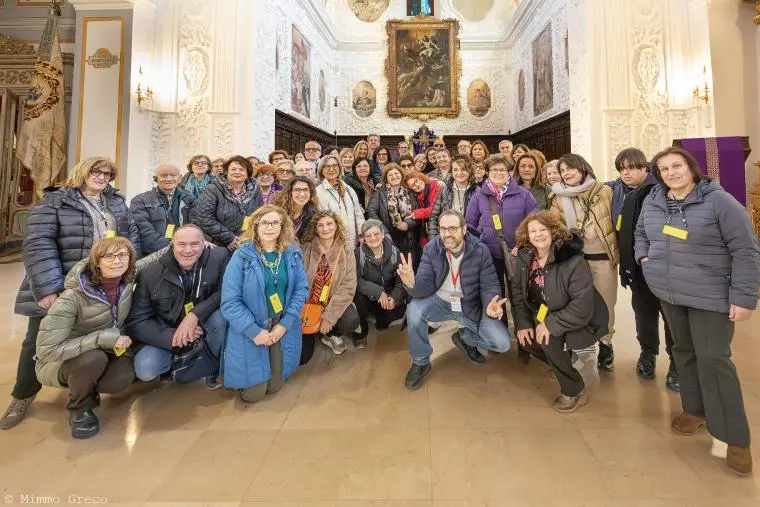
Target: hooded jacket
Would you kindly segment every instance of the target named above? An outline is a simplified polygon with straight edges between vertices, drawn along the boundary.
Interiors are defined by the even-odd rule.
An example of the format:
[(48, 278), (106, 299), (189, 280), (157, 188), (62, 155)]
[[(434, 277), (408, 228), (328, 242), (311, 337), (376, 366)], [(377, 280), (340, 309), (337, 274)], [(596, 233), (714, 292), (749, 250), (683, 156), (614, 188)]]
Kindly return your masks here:
[[(43, 317), (46, 311), (36, 303), (45, 296), (63, 292), (66, 275), (76, 263), (88, 256), (93, 243), (94, 228), (91, 217), (85, 206), (79, 199), (80, 193), (79, 189), (50, 187), (46, 192), (41, 202), (30, 210), (25, 227), (24, 244), (24, 265), (26, 274), (16, 298), (15, 313), (31, 317)], [(103, 192), (104, 203), (114, 217), (116, 224), (116, 234), (129, 239), (135, 248), (138, 259), (142, 256), (138, 229), (127, 209), (125, 198), (109, 185)]]
[[(549, 312), (544, 321), (553, 338), (563, 338), (569, 349), (576, 350), (590, 347), (607, 333), (609, 316), (608, 310), (604, 301), (594, 287), (591, 271), (583, 255), (583, 241), (578, 233), (574, 233), (572, 238), (559, 244), (554, 244), (545, 265), (544, 288), (544, 295)], [(517, 330), (532, 329), (537, 325), (536, 318), (540, 306), (533, 303), (528, 297), (528, 290), (530, 267), (535, 256), (531, 246), (522, 246), (518, 251), (513, 290), (516, 326)]]
[(251, 214), (264, 203), (257, 183), (252, 179), (246, 180), (247, 192), (254, 192), (252, 197), (245, 206), (232, 196), (231, 192), (228, 188), (224, 176), (213, 179), (203, 192), (198, 201), (191, 212), (191, 222), (200, 227), (206, 236), (210, 238), (218, 246), (227, 246), (235, 240), (243, 231), (244, 219)]
[[(760, 258), (758, 242), (746, 210), (714, 180), (707, 178), (700, 181), (685, 199), (680, 212), (669, 214), (666, 201), (667, 189), (661, 185), (655, 186), (645, 199), (635, 232), (635, 259), (640, 265), (648, 286), (658, 298), (670, 304), (723, 313), (728, 313), (731, 304), (753, 310), (757, 303), (760, 272)], [(672, 226), (689, 232), (685, 240), (665, 234), (663, 230), (668, 223)]]
[[(633, 189), (620, 182), (617, 186), (613, 186), (613, 217), (620, 222), (620, 228), (617, 233), (620, 256), (620, 264), (619, 271), (622, 287), (628, 287), (635, 281), (645, 282), (641, 269), (634, 257), (635, 235), (636, 224), (638, 222), (644, 200), (654, 186), (658, 184), (653, 175), (649, 174), (646, 180), (638, 187)], [(616, 196), (623, 193), (623, 188), (628, 189), (619, 205), (618, 214), (615, 214), (615, 200)]]
[[(256, 248), (251, 242), (246, 242), (233, 254), (225, 271), (222, 287), (221, 306), (222, 314), (229, 323), (221, 367), (225, 388), (242, 389), (266, 382), (271, 378), (271, 372), (268, 346), (254, 344), (253, 339), (263, 330), (272, 328), (265, 291), (264, 265)], [(308, 288), (301, 249), (291, 244), (284, 253), (281, 261), (287, 269), (288, 283), (280, 325), (286, 328), (286, 332), (279, 342), (283, 358), (282, 379), (286, 380), (298, 367), (302, 348), (301, 312), (308, 294)]]

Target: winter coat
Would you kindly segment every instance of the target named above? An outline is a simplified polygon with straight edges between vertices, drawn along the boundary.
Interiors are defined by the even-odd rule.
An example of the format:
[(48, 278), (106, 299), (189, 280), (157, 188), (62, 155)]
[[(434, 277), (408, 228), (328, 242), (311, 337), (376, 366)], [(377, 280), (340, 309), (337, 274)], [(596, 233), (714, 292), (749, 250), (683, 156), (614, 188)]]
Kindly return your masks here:
[[(386, 190), (383, 185), (379, 185), (375, 190), (370, 202), (368, 213), (369, 218), (379, 220), (383, 223), (394, 239), (394, 244), (403, 252), (411, 252), (416, 250), (416, 229), (418, 225), (418, 221), (411, 218), (405, 220), (408, 226), (407, 231), (401, 231), (394, 227), (388, 208), (388, 198)], [(409, 194), (412, 210), (418, 209), (418, 202), (416, 197), (411, 190), (405, 189)]]
[[(531, 193), (523, 187), (519, 186), (514, 178), (510, 178), (507, 184), (508, 186), (507, 192), (500, 203), (496, 203), (502, 228), (502, 232), (507, 244), (510, 248), (515, 246), (516, 242), (515, 233), (518, 226), (526, 216), (536, 210), (536, 202)], [(475, 193), (469, 202), (466, 213), (466, 223), (469, 229), (479, 231), (481, 239), (488, 247), (494, 260), (504, 258), (498, 235), (493, 222), (490, 200), (494, 196), (488, 184), (484, 184)]]
[[(168, 205), (166, 198), (162, 196), (157, 186), (148, 191), (137, 195), (131, 200), (129, 211), (138, 227), (143, 253), (147, 255), (163, 248), (169, 245), (171, 239), (166, 237), (167, 226), (170, 222)], [(180, 223), (174, 225), (178, 228), (183, 225), (190, 223), (190, 212), (196, 200), (191, 194), (178, 187), (174, 192), (174, 199), (180, 199), (179, 212)]]
[[(265, 292), (265, 267), (255, 246), (250, 242), (245, 242), (232, 256), (225, 272), (222, 287), (221, 308), (222, 314), (229, 323), (221, 371), (226, 388), (242, 389), (266, 382), (271, 379), (271, 374), (268, 346), (255, 344), (253, 340), (264, 329), (268, 330), (273, 326), (269, 316), (268, 301)], [(279, 342), (283, 358), (282, 379), (286, 380), (298, 367), (302, 348), (301, 312), (308, 294), (308, 286), (303, 266), (301, 249), (292, 244), (283, 254), (281, 262), (287, 268), (288, 282), (283, 313), (279, 322), (287, 331)]]
[(302, 244), (303, 254), (303, 261), (309, 289), (307, 296), (310, 295), (319, 263), (323, 254), (326, 255), (333, 278), (330, 287), (329, 299), (321, 317), (334, 326), (352, 302), (356, 291), (357, 284), (356, 267), (353, 257), (353, 249), (347, 246), (334, 243), (329, 250), (324, 252), (316, 236), (312, 241)]
[(246, 181), (248, 191), (255, 193), (245, 206), (232, 196), (223, 177), (214, 179), (206, 188), (191, 212), (191, 219), (193, 223), (201, 228), (205, 235), (209, 237), (218, 246), (227, 246), (235, 240), (243, 231), (244, 220), (263, 204), (262, 196), (257, 183), (251, 179)]
[[(442, 212), (452, 209), (454, 197), (453, 180), (452, 183), (445, 186), (438, 195), (428, 222), (428, 234), (431, 238), (439, 234), (439, 218)], [(464, 195), (464, 211), (466, 212), (468, 204), (478, 188), (476, 184), (469, 184)]]
[[(36, 341), (35, 370), (39, 382), (43, 385), (61, 387), (59, 372), (63, 362), (76, 357), (90, 350), (99, 349), (107, 352), (112, 351), (119, 337), (125, 334), (125, 322), (132, 306), (135, 283), (123, 281), (119, 288), (118, 302), (116, 306), (112, 307), (101, 289), (91, 284), (84, 269), (89, 259), (82, 259), (68, 273), (65, 280), (65, 289), (50, 308), (46, 316), (42, 319)], [(136, 262), (136, 269), (138, 273), (156, 261), (161, 254), (157, 253)]]
[[(168, 350), (172, 350), (172, 340), (178, 324), (185, 316), (185, 291), (181, 278), (181, 269), (177, 262), (173, 250), (168, 250), (157, 262), (146, 269), (137, 277), (137, 285), (132, 308), (127, 324), (128, 335), (136, 342)], [(224, 247), (205, 248), (196, 264), (197, 280), (193, 290), (192, 302), (194, 306), (192, 310), (201, 325), (220, 307), (222, 279), (229, 259), (229, 251)]]
[(367, 208), (369, 207), (364, 205), (367, 203), (366, 197), (366, 193), (364, 187), (361, 182), (356, 175), (352, 173), (344, 174), (343, 180), (347, 185), (353, 189), (356, 195), (358, 201), (360, 205), (364, 210), (364, 214), (365, 220), (367, 217)]
[[(585, 227), (593, 227), (604, 246), (605, 252), (613, 266), (617, 267), (619, 263), (619, 251), (616, 233), (612, 217), (612, 200), (613, 192), (611, 188), (604, 184), (597, 181), (593, 187), (573, 199), (579, 199), (583, 209), (588, 211)], [(552, 203), (551, 211), (555, 213), (565, 222), (565, 216), (562, 201), (564, 197), (556, 196)], [(584, 216), (577, 216), (578, 220), (582, 220)]]
[(444, 184), (449, 185), (453, 182), (453, 174), (451, 168), (444, 176), (443, 172), (436, 168), (426, 175), (430, 178), (438, 180), (443, 182)]
[(548, 210), (551, 205), (551, 201), (548, 195), (549, 193), (545, 187), (542, 186), (537, 188), (528, 188), (529, 191), (536, 201), (537, 206), (537, 210)]
[[(620, 228), (617, 232), (620, 256), (620, 264), (619, 271), (622, 287), (628, 287), (635, 281), (645, 283), (641, 268), (635, 259), (634, 254), (636, 225), (639, 219), (644, 200), (654, 186), (658, 185), (657, 181), (651, 173), (642, 185), (634, 189), (623, 184), (613, 185), (613, 217), (620, 216), (614, 220), (620, 221)], [(617, 190), (621, 187), (629, 189), (619, 206), (619, 214), (615, 216), (615, 195), (623, 194), (623, 190)]]
[(361, 203), (356, 194), (351, 186), (344, 184), (345, 191), (342, 199), (339, 195), (337, 190), (325, 179), (316, 187), (316, 192), (321, 210), (329, 210), (338, 214), (343, 218), (346, 228), (348, 234), (347, 243), (351, 250), (355, 247), (364, 221), (364, 211)]
[[(462, 302), (462, 310), (466, 317), (475, 322), (479, 323), (485, 309), (494, 296), (501, 297), (501, 289), (491, 255), (486, 245), (478, 238), (468, 232), (465, 236), (465, 250), (460, 265), (460, 282), (463, 295)], [(432, 296), (440, 289), (449, 273), (449, 263), (445, 247), (441, 238), (437, 236), (428, 243), (423, 250), (422, 259), (415, 275), (414, 287), (407, 287), (408, 294), (414, 298), (426, 298)]]
[[(591, 270), (583, 256), (583, 241), (577, 232), (572, 239), (554, 245), (545, 266), (544, 287), (544, 297), (549, 311), (544, 321), (553, 338), (561, 338), (567, 343), (568, 349), (575, 350), (589, 347), (607, 334), (608, 328), (609, 312), (603, 299), (594, 287)], [(536, 317), (540, 306), (533, 303), (528, 296), (529, 277), (531, 264), (534, 258), (534, 252), (530, 246), (523, 246), (518, 251), (513, 289), (515, 326), (517, 330), (532, 329), (537, 325)]]
[[(753, 310), (757, 303), (760, 269), (760, 258), (758, 243), (746, 210), (714, 180), (704, 179), (698, 183), (686, 198), (681, 211), (669, 214), (666, 202), (667, 189), (661, 185), (655, 186), (645, 199), (635, 232), (635, 260), (639, 262), (648, 286), (658, 298), (670, 304), (723, 313), (728, 313), (731, 304)], [(689, 236), (684, 240), (664, 234), (663, 229), (668, 222), (672, 227), (686, 230)], [(647, 261), (641, 262), (642, 257), (648, 257)]]
[[(317, 209), (313, 205), (309, 204), (303, 209), (302, 213), (300, 225), (295, 231), (296, 237), (300, 240), (303, 234), (308, 227), (311, 221), (317, 212)], [(295, 221), (294, 224), (295, 227)]]
[[(365, 244), (361, 245), (355, 249), (355, 254), (357, 278), (357, 286), (356, 291), (374, 302), (378, 301), (383, 292), (392, 297), (397, 306), (405, 302), (406, 298), (406, 290), (397, 272), (400, 261), (400, 252), (393, 244), (391, 238), (387, 236), (383, 239), (383, 257), (379, 264), (370, 248)], [(361, 260), (362, 256), (364, 260), (363, 267)]]
[[(47, 295), (63, 292), (66, 275), (77, 262), (87, 257), (93, 244), (94, 225), (85, 205), (79, 200), (81, 193), (76, 189), (64, 188), (58, 189), (50, 188), (41, 202), (30, 210), (26, 221), (24, 239), (24, 263), (26, 275), (16, 296), (15, 313), (31, 317), (43, 317), (46, 311), (36, 303)], [(109, 186), (103, 192), (104, 202), (114, 217), (116, 224), (116, 235), (128, 238), (135, 248), (138, 258), (142, 257), (139, 231), (128, 211), (125, 198)]]

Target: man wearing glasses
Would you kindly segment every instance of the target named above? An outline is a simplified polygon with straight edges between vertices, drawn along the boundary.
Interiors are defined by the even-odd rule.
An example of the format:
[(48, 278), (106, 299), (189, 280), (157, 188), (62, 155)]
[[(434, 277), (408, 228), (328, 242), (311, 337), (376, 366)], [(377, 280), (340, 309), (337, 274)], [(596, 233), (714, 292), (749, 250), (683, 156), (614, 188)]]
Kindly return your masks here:
[(440, 215), (439, 226), (440, 235), (434, 238), (425, 246), (420, 264), (416, 274), (413, 269), (411, 256), (401, 255), (398, 273), (412, 299), (407, 308), (408, 339), (412, 365), (406, 376), (405, 384), (408, 389), (415, 390), (422, 386), (431, 370), (430, 358), (433, 350), (428, 337), (428, 323), (433, 322), (456, 321), (460, 327), (451, 340), (470, 362), (481, 366), (486, 360), (479, 348), (503, 353), (511, 347), (508, 329), (501, 321), (507, 299), (501, 299), (501, 290), (489, 249), (475, 236), (467, 232), (464, 216), (459, 211), (447, 210)]
[[(129, 336), (135, 341), (145, 344), (134, 357), (134, 367), (137, 378), (146, 382), (171, 372), (176, 375), (177, 356), (192, 347), (199, 340), (205, 340), (211, 353), (216, 359), (213, 369), (205, 376), (207, 388), (214, 390), (222, 386), (217, 381), (220, 352), (227, 324), (220, 311), (222, 278), (228, 262), (229, 253), (225, 247), (206, 248), (203, 233), (197, 226), (189, 224), (179, 228), (173, 235), (171, 248), (153, 264), (139, 273), (131, 311), (127, 323)], [(190, 371), (183, 371), (178, 379), (184, 383), (201, 378), (186, 378)]]
[(304, 153), (306, 160), (311, 166), (312, 172), (316, 174), (316, 170), (318, 163), (319, 159), (321, 156), (321, 145), (315, 141), (311, 140), (306, 143), (304, 149)]

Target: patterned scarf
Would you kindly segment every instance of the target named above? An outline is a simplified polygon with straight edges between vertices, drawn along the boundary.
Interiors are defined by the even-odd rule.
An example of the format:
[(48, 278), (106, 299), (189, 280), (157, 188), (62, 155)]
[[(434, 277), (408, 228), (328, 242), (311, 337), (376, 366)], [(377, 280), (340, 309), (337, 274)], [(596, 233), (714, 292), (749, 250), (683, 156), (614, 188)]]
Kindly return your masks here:
[(197, 179), (194, 174), (191, 173), (185, 184), (184, 188), (194, 196), (198, 199), (207, 186), (212, 180), (212, 176), (207, 172), (201, 180)]
[(232, 200), (239, 203), (244, 208), (254, 197), (256, 188), (253, 182), (249, 179), (245, 180), (244, 190), (240, 195), (236, 194), (228, 181), (223, 177), (220, 178), (228, 192), (228, 197)]
[(507, 192), (509, 185), (509, 178), (507, 181), (499, 190), (490, 178), (486, 180), (486, 184), (490, 190), (497, 203), (501, 203), (503, 199)]
[(357, 177), (356, 178), (361, 184), (363, 188), (365, 196), (364, 195), (365, 200), (364, 204), (365, 204), (364, 208), (368, 210), (370, 200), (374, 192), (375, 188), (374, 182), (372, 181), (371, 176), (368, 176), (366, 181), (361, 181), (361, 179)]
[(412, 210), (412, 204), (409, 192), (404, 187), (394, 188), (387, 186), (389, 210), (392, 204), (399, 214), (403, 217), (410, 213)]

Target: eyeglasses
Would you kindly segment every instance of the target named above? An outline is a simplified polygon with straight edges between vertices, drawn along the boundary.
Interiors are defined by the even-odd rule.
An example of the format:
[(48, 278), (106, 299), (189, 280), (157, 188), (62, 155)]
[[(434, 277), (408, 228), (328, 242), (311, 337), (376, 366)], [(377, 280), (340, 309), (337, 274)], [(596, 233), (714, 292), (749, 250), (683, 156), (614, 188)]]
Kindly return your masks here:
[(281, 225), (281, 221), (264, 221), (262, 220), (257, 224), (263, 228), (268, 229), (275, 229), (280, 227)]
[(439, 231), (442, 233), (447, 234), (454, 234), (462, 228), (464, 226), (454, 226), (450, 227), (439, 227)]
[(112, 172), (99, 170), (101, 169), (99, 169), (95, 168), (90, 170), (90, 175), (91, 175), (95, 178), (103, 177), (110, 181), (114, 180), (114, 175)]
[(318, 152), (321, 150), (318, 148), (306, 148), (305, 151), (308, 152)]
[(257, 178), (270, 177), (274, 177), (274, 175), (268, 172), (264, 172), (260, 173), (256, 176)]
[(406, 163), (402, 163), (401, 162), (400, 167), (405, 168), (409, 168), (413, 167), (413, 164), (408, 162)]
[(294, 194), (310, 194), (311, 192), (309, 188), (294, 188), (290, 191)]
[(327, 164), (323, 166), (325, 167), (323, 168), (328, 169), (336, 170), (340, 168), (341, 167), (337, 164)]
[(281, 169), (276, 172), (281, 175), (288, 174), (295, 174), (295, 171), (290, 169), (284, 170)]
[(509, 171), (505, 168), (491, 168), (489, 172), (489, 174), (500, 173), (508, 173)]
[(205, 167), (209, 166), (209, 164), (207, 162), (203, 161), (196, 161), (192, 163), (192, 166)]
[(128, 261), (131, 255), (127, 252), (122, 252), (115, 254), (112, 253), (106, 254), (101, 258), (107, 262), (112, 263), (117, 259), (121, 261)]

